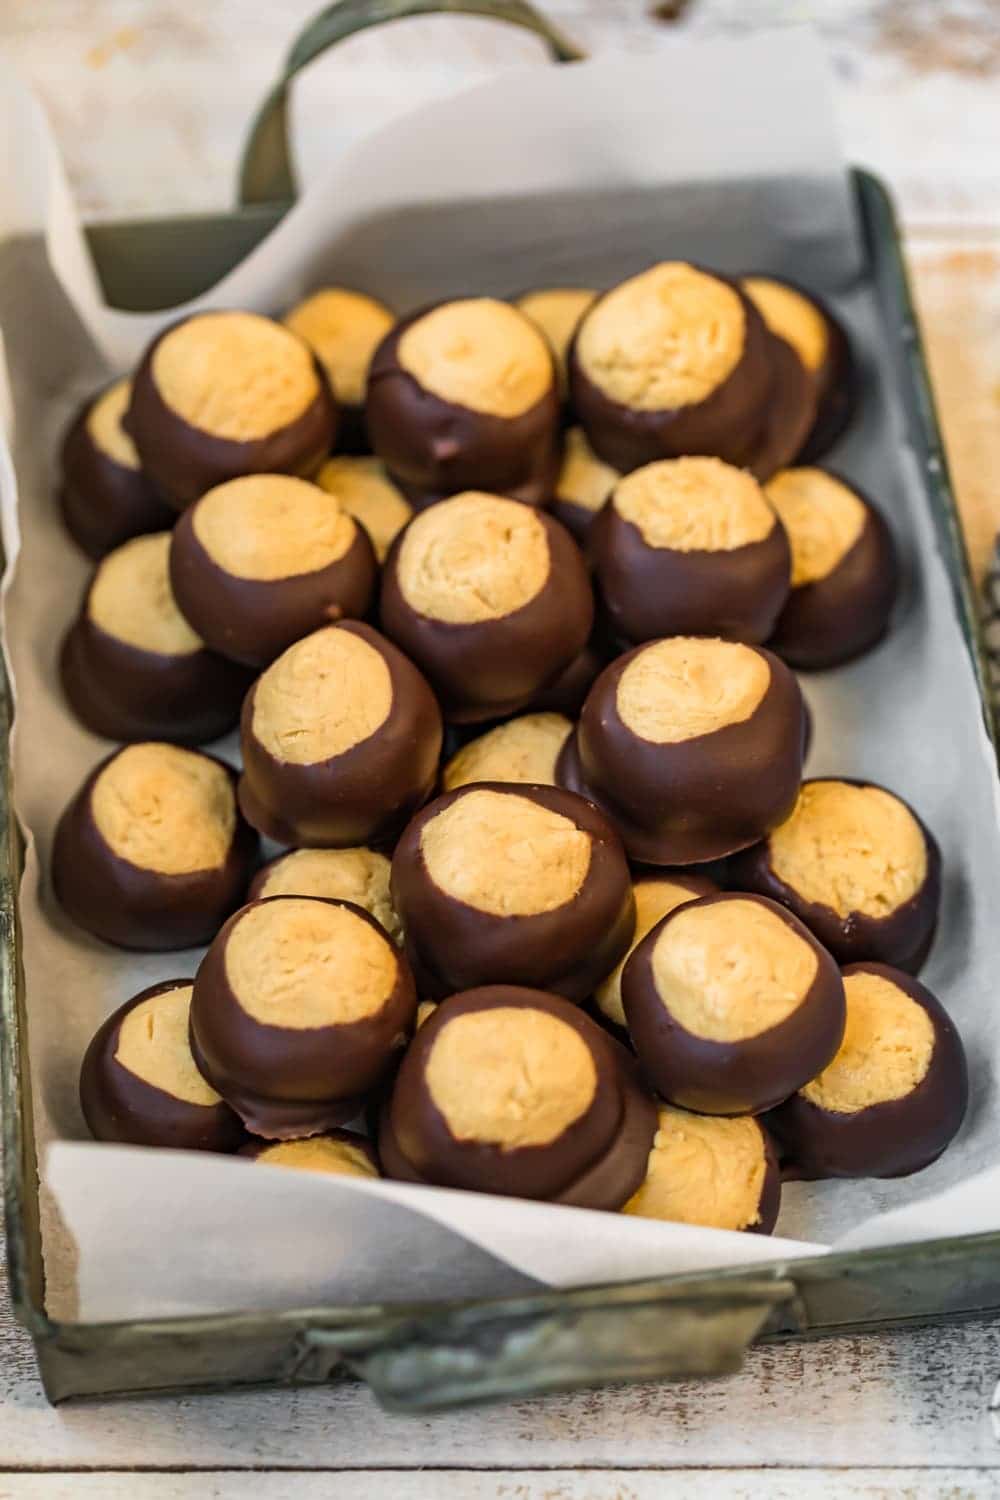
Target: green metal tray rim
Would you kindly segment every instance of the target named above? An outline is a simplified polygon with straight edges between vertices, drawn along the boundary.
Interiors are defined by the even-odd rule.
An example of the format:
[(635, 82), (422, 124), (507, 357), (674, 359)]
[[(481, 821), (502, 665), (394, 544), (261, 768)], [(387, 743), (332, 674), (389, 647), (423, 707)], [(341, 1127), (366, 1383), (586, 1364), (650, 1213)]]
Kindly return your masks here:
[[(6, 1169), (4, 1195), (10, 1292), (15, 1315), (39, 1344), (58, 1343), (80, 1350), (149, 1337), (196, 1340), (313, 1329), (357, 1330), (464, 1307), (529, 1312), (572, 1308), (602, 1295), (613, 1301), (630, 1291), (662, 1296), (707, 1281), (703, 1272), (533, 1294), (526, 1297), (432, 1304), (263, 1309), (147, 1320), (83, 1323), (51, 1319), (33, 1293), (27, 1233), (26, 1195), (37, 1177), (37, 1164), (28, 1147), (25, 1127), (30, 1107), (28, 1067), (22, 1065), (19, 1009), (20, 967), (15, 880), (20, 839), (11, 813), (8, 757), (2, 793), (6, 867), (0, 875), (0, 1044), (0, 1084)], [(868, 171), (853, 168), (852, 175), (869, 235), (879, 241), (897, 300), (914, 409), (911, 413), (924, 478), (953, 588), (956, 609), (980, 689), (987, 732), (994, 739), (975, 590), (933, 400), (890, 196), (883, 183)], [(712, 1271), (711, 1280), (721, 1285), (786, 1278), (797, 1285), (862, 1276), (880, 1267), (890, 1269), (956, 1260), (978, 1252), (997, 1252), (998, 1263), (997, 1303), (941, 1314), (919, 1310), (912, 1318), (797, 1326), (791, 1336), (882, 1327), (1000, 1310), (1000, 1231), (817, 1255), (786, 1262), (769, 1262)], [(137, 220), (93, 226), (92, 244), (159, 226), (242, 224), (255, 218), (272, 228), (291, 204), (256, 205), (227, 214), (178, 216), (164, 221)], [(9, 695), (4, 680), (1, 733), (9, 728)]]

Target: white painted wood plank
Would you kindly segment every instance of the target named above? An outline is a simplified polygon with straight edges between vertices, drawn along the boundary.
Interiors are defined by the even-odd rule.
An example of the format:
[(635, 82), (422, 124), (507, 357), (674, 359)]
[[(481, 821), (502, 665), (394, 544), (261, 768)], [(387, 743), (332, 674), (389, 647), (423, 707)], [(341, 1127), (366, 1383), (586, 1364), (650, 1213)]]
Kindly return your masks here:
[(1000, 1448), (986, 1409), (1000, 1366), (1000, 1321), (756, 1349), (742, 1373), (725, 1381), (643, 1386), (536, 1400), (425, 1419), (386, 1416), (363, 1388), (353, 1385), (307, 1390), (93, 1402), (50, 1408), (37, 1381), (30, 1342), (5, 1311), (0, 1331), (0, 1471), (19, 1468), (258, 1469), (272, 1467), (339, 1469), (373, 1465), (410, 1470), (429, 1465), (462, 1468), (723, 1468), (762, 1466), (879, 1466), (888, 1456), (901, 1465), (998, 1465)]
[(929, 1470), (900, 1469), (773, 1472), (747, 1469), (707, 1474), (693, 1470), (640, 1474), (624, 1470), (585, 1470), (569, 1473), (549, 1471), (496, 1471), (486, 1474), (431, 1470), (414, 1473), (365, 1470), (347, 1474), (235, 1473), (153, 1475), (131, 1472), (49, 1475), (0, 1475), (0, 1500), (443, 1500), (624, 1500), (663, 1500), (671, 1495), (688, 1500), (901, 1500), (986, 1500), (1000, 1493), (1000, 1480), (995, 1473), (965, 1468)]
[[(212, 5), (176, 4), (174, 0), (36, 0), (1, 8), (0, 45), (41, 91), (58, 133), (83, 210), (89, 217), (214, 208), (229, 202), (245, 125), (262, 97), (292, 36), (321, 7), (318, 0), (213, 0)], [(956, 225), (977, 221), (1000, 228), (1000, 178), (995, 169), (997, 146), (996, 93), (1000, 78), (1000, 12), (992, 0), (968, 0), (950, 8), (946, 25), (936, 0), (751, 0), (689, 0), (677, 25), (655, 21), (648, 0), (540, 0), (541, 7), (591, 53), (662, 49), (676, 33), (739, 34), (758, 26), (811, 23), (818, 27), (831, 55), (847, 152), (894, 180), (907, 221)], [(410, 20), (352, 40), (340, 54), (315, 64), (302, 83), (297, 111), (306, 162), (321, 160), (338, 141), (414, 99), (457, 88), (501, 66), (538, 57), (537, 44), (491, 23), (451, 18)]]
[[(744, 1373), (728, 1382), (586, 1394), (421, 1421), (386, 1418), (360, 1388), (87, 1405), (51, 1410), (40, 1393), (28, 1340), (0, 1316), (0, 1467), (130, 1466), (258, 1469), (271, 1464), (317, 1469), (364, 1464), (505, 1466), (505, 1474), (197, 1474), (0, 1475), (0, 1497), (190, 1495), (323, 1497), (506, 1496), (510, 1500), (572, 1500), (682, 1495), (978, 1495), (997, 1493), (995, 1476), (958, 1470), (759, 1474), (717, 1467), (708, 1478), (689, 1473), (690, 1466), (872, 1464), (992, 1464), (1000, 1457), (985, 1405), (1000, 1364), (998, 1323), (757, 1350)], [(87, 214), (164, 213), (227, 203), (243, 128), (287, 41), (320, 0), (215, 0), (212, 6), (177, 5), (173, 0), (36, 0), (0, 14), (0, 47), (42, 88)], [(984, 226), (985, 240), (1000, 226), (1000, 184), (996, 163), (997, 10), (988, 0), (966, 0), (959, 23), (944, 27), (930, 2), (875, 6), (855, 0), (811, 6), (801, 0), (703, 0), (688, 7), (691, 30), (731, 30), (769, 20), (818, 18), (835, 59), (848, 152), (891, 176), (911, 226)], [(318, 158), (340, 134), (399, 104), (401, 80), (428, 94), (531, 56), (533, 44), (484, 23), (430, 20), (403, 25), (353, 42), (348, 55), (316, 66), (297, 100), (308, 159)], [(593, 51), (658, 47), (670, 31), (650, 21), (640, 0), (549, 0), (545, 8)], [(967, 471), (995, 472), (974, 457), (997, 396), (978, 366), (957, 371), (958, 353), (943, 346), (937, 357), (945, 403), (965, 417), (965, 390), (981, 393), (955, 442), (965, 444)], [(943, 328), (976, 308), (973, 273), (944, 248), (920, 268), (925, 316)], [(517, 1473), (518, 1466), (617, 1466), (602, 1473)], [(985, 512), (977, 552), (988, 535), (993, 512)], [(672, 1471), (641, 1475), (644, 1464)]]

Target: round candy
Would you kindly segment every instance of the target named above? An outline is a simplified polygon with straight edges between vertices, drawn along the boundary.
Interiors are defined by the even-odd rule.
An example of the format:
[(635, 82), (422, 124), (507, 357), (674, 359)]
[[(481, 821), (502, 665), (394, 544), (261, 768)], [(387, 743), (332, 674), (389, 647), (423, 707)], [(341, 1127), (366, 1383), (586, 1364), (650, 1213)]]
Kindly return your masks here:
[(828, 1065), (842, 1041), (845, 1022), (844, 986), (834, 960), (799, 921), (779, 905), (759, 897), (724, 892), (681, 905), (650, 931), (627, 960), (622, 979), (622, 997), (631, 1039), (646, 1076), (667, 1102), (701, 1113), (724, 1115), (755, 1114), (776, 1106)]
[(768, 639), (788, 595), (791, 563), (786, 531), (752, 475), (713, 458), (688, 457), (651, 463), (621, 479), (591, 529), (589, 541), (603, 608), (620, 637), (634, 643), (671, 635), (708, 635), (757, 644)]
[(907, 802), (870, 781), (817, 780), (804, 782), (792, 813), (763, 841), (734, 860), (729, 872), (737, 886), (769, 896), (793, 911), (841, 963), (857, 963), (869, 958), (916, 974), (930, 951), (942, 893), (942, 863), (936, 841)]
[(560, 714), (543, 712), (530, 714), (508, 720), (467, 743), (446, 762), (442, 774), (442, 786), (445, 793), (475, 782), (507, 782), (555, 785), (555, 767), (561, 749), (572, 728), (571, 720)]
[(71, 919), (90, 933), (118, 947), (143, 950), (179, 949), (208, 941), (240, 901), (256, 857), (258, 840), (239, 814), (236, 804), (234, 772), (215, 758), (164, 743), (142, 743), (120, 749), (103, 761), (89, 776), (60, 819), (53, 844), (52, 875), (56, 896)]
[(940, 901), (940, 855), (935, 841), (910, 807), (895, 795), (875, 784), (831, 779), (805, 781), (791, 814), (762, 842), (733, 861), (730, 874), (734, 884), (781, 902), (808, 926), (841, 964), (872, 959), (915, 973), (923, 964), (932, 943)]
[(642, 1182), (655, 1127), (655, 1107), (638, 1084), (629, 1054), (566, 1000), (531, 989), (495, 985), (452, 996), (420, 1027), (403, 1060), (379, 1133), (379, 1149), (386, 1175), (403, 1180), (613, 1210), (621, 1207)]
[(920, 1170), (941, 1155), (961, 1126), (968, 1104), (967, 1066), (959, 1033), (937, 999), (920, 983), (897, 970), (878, 964), (854, 964), (843, 971), (848, 1021), (842, 1043), (831, 1062), (767, 1118), (784, 1152), (788, 1165), (797, 1177), (896, 1177)]
[(693, 454), (713, 454), (741, 467), (753, 458), (764, 422), (772, 382), (771, 341), (759, 313), (741, 291), (729, 281), (686, 262), (661, 262), (603, 294), (585, 315), (576, 332), (569, 359), (571, 401), (595, 454), (624, 473), (661, 458)]
[(257, 873), (250, 887), (248, 899), (253, 900), (279, 895), (292, 895), (338, 899), (351, 902), (369, 913), (397, 943), (401, 941), (402, 931), (398, 916), (392, 904), (390, 888), (391, 862), (385, 855), (367, 847), (337, 849), (298, 849), (290, 851), (267, 864)]
[(621, 979), (626, 961), (634, 949), (652, 928), (679, 905), (717, 891), (717, 886), (708, 878), (677, 871), (663, 871), (638, 877), (633, 884), (636, 913), (636, 923), (631, 943), (626, 953), (613, 970), (594, 990), (594, 1003), (604, 1018), (623, 1030), (627, 1028), (621, 993)]
[(581, 1001), (622, 957), (631, 939), (635, 917), (629, 872), (618, 835), (601, 813), (585, 800), (555, 788), (493, 782), (466, 786), (436, 799), (410, 822), (393, 855), (392, 892), (405, 932), (406, 945), (424, 994), (435, 997), (488, 982), (535, 986)]
[(815, 390), (816, 416), (799, 455), (807, 463), (820, 457), (838, 438), (852, 417), (856, 402), (857, 377), (847, 335), (839, 322), (824, 304), (800, 288), (774, 277), (752, 276), (741, 279), (742, 289), (758, 309), (773, 334), (791, 345), (811, 379)]
[(595, 518), (605, 504), (620, 477), (619, 471), (599, 459), (590, 447), (582, 427), (573, 427), (566, 433), (561, 467), (555, 484), (555, 497), (551, 507), (552, 515), (568, 528), (578, 542), (583, 543)]
[(250, 475), (213, 488), (185, 512), (175, 527), (169, 555), (172, 590), (183, 615), (212, 650), (250, 666), (264, 667), (295, 641), (333, 620), (364, 616), (372, 599), (378, 569), (369, 536), (323, 488), (287, 475)]
[(599, 295), (596, 290), (566, 287), (553, 287), (528, 291), (516, 299), (515, 306), (537, 326), (548, 342), (555, 358), (561, 399), (565, 400), (568, 392), (566, 361), (568, 349), (580, 320)]
[(632, 860), (659, 865), (703, 863), (754, 843), (789, 814), (799, 790), (804, 747), (803, 700), (796, 680), (780, 660), (762, 648), (716, 640), (676, 637), (643, 645), (617, 659), (599, 675), (585, 702), (577, 728), (565, 744), (556, 770), (560, 784), (596, 801), (617, 825)]
[(200, 744), (225, 734), (237, 721), (243, 697), (252, 679), (250, 671), (208, 650), (177, 607), (169, 579), (170, 534), (165, 532), (133, 539), (109, 554), (99, 565), (86, 592), (80, 613), (65, 637), (60, 658), (60, 673), (64, 693), (76, 717), (93, 733), (115, 740), (163, 739), (185, 744)]
[(191, 1009), (191, 1043), (199, 1067), (255, 1134), (276, 1140), (315, 1135), (358, 1115), (365, 1097), (388, 1073), (415, 1020), (417, 996), (406, 960), (372, 916), (348, 902), (281, 896), (253, 902), (239, 910), (219, 932), (196, 973)]
[(218, 484), (249, 473), (289, 473), (308, 476), (316, 471), (331, 448), (336, 426), (336, 408), (326, 379), (306, 343), (279, 324), (252, 312), (221, 311), (193, 314), (163, 331), (148, 349), (136, 373), (127, 423), (144, 468), (165, 497), (179, 511)]
[(344, 847), (390, 839), (431, 792), (437, 776), (442, 737), (440, 710), (425, 680), (407, 658), (368, 625), (350, 622), (320, 630), (293, 645), (262, 674), (245, 700), (241, 723), (243, 770), (239, 788), (240, 803), (250, 823), (268, 836), (288, 845)]
[(886, 632), (897, 591), (897, 564), (891, 534), (881, 515), (849, 485), (820, 469), (806, 467), (782, 470), (766, 485), (766, 496), (779, 515), (790, 542), (792, 559), (791, 590), (769, 643), (794, 669), (815, 670), (839, 666), (872, 648)]
[(375, 452), (413, 503), (420, 506), (470, 488), (485, 489), (536, 505), (548, 503), (559, 464), (559, 402), (553, 356), (544, 337), (527, 317), (506, 303), (485, 297), (443, 303), (403, 320), (381, 343), (371, 365), (366, 409), (369, 432)]
[(499, 496), (469, 491), (438, 504), (415, 518), (392, 549), (384, 573), (380, 608), (382, 628), (424, 671), (439, 697), (445, 717), (456, 722), (473, 722), (517, 711), (559, 676), (586, 645), (593, 621), (593, 595), (581, 553), (563, 527), (538, 511)]
[(121, 1006), (101, 1026), (85, 1052), (80, 1078), (80, 1103), (87, 1126), (97, 1140), (154, 1147), (234, 1152), (246, 1138), (241, 1121), (196, 1069), (189, 1043), (189, 1013), (193, 985), (186, 979), (176, 979), (148, 987)]
[(132, 537), (162, 530), (172, 525), (173, 515), (141, 468), (135, 445), (121, 423), (131, 397), (131, 380), (121, 378), (84, 404), (67, 431), (60, 453), (61, 478), (60, 505), (67, 530), (80, 548), (96, 561)]
[(316, 1173), (373, 1180), (381, 1177), (373, 1144), (365, 1137), (349, 1130), (333, 1130), (321, 1135), (277, 1141), (259, 1141), (243, 1147), (239, 1154), (263, 1165), (288, 1167)]
[(729, 1118), (696, 1114), (667, 1105), (659, 1107), (657, 1130), (644, 1181), (621, 1211), (642, 1217), (712, 1228), (771, 1234), (780, 1208), (781, 1181), (773, 1143), (758, 1119), (746, 1115)]
[(365, 452), (368, 447), (364, 408), (368, 372), (375, 349), (394, 324), (394, 316), (385, 304), (366, 294), (342, 287), (328, 287), (317, 291), (293, 307), (284, 317), (283, 324), (307, 343), (322, 365), (337, 403), (339, 418), (337, 435), (338, 447), (349, 452)]
[(795, 349), (788, 341), (772, 332), (769, 339), (771, 374), (770, 396), (756, 445), (746, 467), (762, 482), (779, 470), (796, 461), (806, 442), (816, 418), (817, 398), (815, 383)]
[(413, 509), (396, 485), (392, 483), (379, 460), (369, 457), (350, 457), (338, 456), (327, 461), (316, 477), (316, 483), (336, 498), (341, 508), (361, 524), (369, 535), (379, 563), (383, 563), (395, 538), (412, 517)]

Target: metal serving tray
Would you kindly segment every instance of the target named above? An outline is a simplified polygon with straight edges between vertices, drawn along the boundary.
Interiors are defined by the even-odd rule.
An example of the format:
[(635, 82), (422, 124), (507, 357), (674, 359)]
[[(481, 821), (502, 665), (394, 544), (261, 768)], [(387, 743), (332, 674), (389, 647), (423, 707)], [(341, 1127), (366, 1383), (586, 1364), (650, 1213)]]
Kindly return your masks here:
[[(10, 809), (9, 765), (5, 755), (0, 796), (0, 1003), (4, 1033), (0, 1058), (9, 1282), (15, 1312), (34, 1339), (43, 1384), (50, 1400), (113, 1393), (324, 1383), (355, 1375), (366, 1380), (387, 1409), (420, 1413), (487, 1400), (627, 1381), (719, 1375), (737, 1370), (750, 1342), (941, 1321), (1000, 1309), (1000, 1232), (692, 1275), (497, 1300), (412, 1306), (319, 1307), (101, 1324), (59, 1323), (47, 1316), (17, 903), (23, 846)], [(241, 207), (228, 215), (96, 226), (87, 235), (109, 301), (132, 310), (169, 306), (211, 285), (278, 222), (295, 194), (285, 135), (286, 90), (293, 73), (336, 40), (381, 21), (429, 11), (468, 12), (516, 23), (541, 35), (559, 61), (578, 57), (577, 49), (519, 0), (340, 0), (309, 26), (291, 50), (284, 74), (261, 110), (242, 166)], [(948, 473), (890, 199), (874, 176), (854, 170), (853, 183), (871, 277), (894, 350), (907, 421), (990, 730), (976, 598)], [(3, 683), (0, 730), (5, 743), (10, 699)]]

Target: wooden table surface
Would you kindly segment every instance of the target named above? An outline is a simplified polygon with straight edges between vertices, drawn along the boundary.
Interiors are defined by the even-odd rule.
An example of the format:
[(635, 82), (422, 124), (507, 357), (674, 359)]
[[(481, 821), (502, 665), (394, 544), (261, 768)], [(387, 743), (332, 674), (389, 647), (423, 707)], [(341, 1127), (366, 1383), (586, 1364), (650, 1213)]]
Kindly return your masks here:
[[(1000, 1496), (1000, 1434), (986, 1408), (1000, 1369), (1000, 1320), (753, 1350), (742, 1373), (724, 1382), (645, 1387), (541, 1400), (428, 1420), (386, 1418), (361, 1387), (89, 1404), (52, 1410), (43, 1399), (28, 1339), (4, 1312), (0, 1327), (0, 1499), (224, 1497), (344, 1500), (646, 1500), (672, 1494), (692, 1497)], [(587, 50), (648, 52), (680, 29), (707, 34), (813, 20), (819, 25), (832, 55), (847, 156), (884, 174), (897, 196), (969, 546), (977, 571), (986, 564), (1000, 513), (1000, 4), (979, 0), (688, 0), (679, 21), (654, 20), (646, 0), (548, 0), (545, 7)], [(40, 91), (61, 142), (83, 213), (91, 218), (219, 207), (231, 201), (234, 167), (245, 125), (291, 38), (318, 0), (8, 0), (0, 12), (0, 46)], [(535, 44), (482, 21), (421, 19), (366, 35), (311, 69), (295, 96), (299, 147), (306, 171), (335, 145), (413, 100), (537, 55)]]

